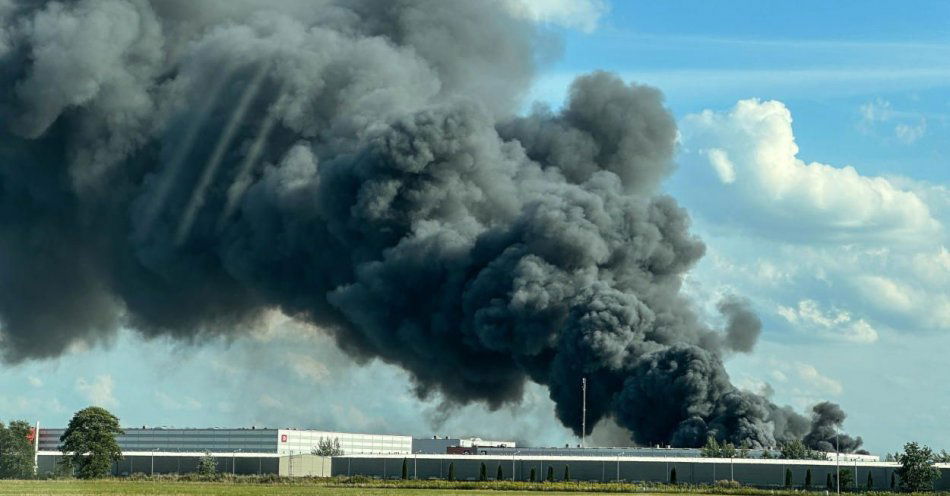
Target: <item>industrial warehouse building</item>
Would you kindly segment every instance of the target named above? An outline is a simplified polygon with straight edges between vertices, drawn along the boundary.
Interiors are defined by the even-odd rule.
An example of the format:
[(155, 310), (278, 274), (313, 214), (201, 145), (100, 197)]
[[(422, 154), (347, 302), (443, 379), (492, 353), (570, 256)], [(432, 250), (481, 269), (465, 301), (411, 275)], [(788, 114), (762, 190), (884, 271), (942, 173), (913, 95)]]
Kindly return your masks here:
[[(311, 451), (323, 440), (339, 441), (341, 450), (347, 454), (370, 454), (407, 455), (411, 453), (412, 438), (407, 436), (287, 429), (180, 429), (158, 428), (124, 428), (125, 434), (116, 437), (124, 458), (113, 466), (113, 475), (126, 475), (134, 473), (188, 473), (197, 471), (198, 461), (209, 452), (217, 461), (218, 471), (239, 474), (277, 474), (291, 476), (329, 476), (330, 458), (311, 455)], [(56, 473), (61, 456), (59, 445), (64, 429), (43, 429), (38, 430), (37, 451), (37, 470), (39, 474)]]
[[(277, 474), (285, 476), (365, 476), (383, 478), (399, 478), (406, 463), (409, 477), (421, 479), (447, 478), (450, 466), (459, 480), (477, 480), (483, 463), (490, 478), (494, 478), (501, 466), (503, 479), (529, 480), (533, 471), (537, 480), (544, 480), (550, 467), (559, 481), (567, 467), (573, 480), (668, 482), (674, 469), (679, 483), (706, 484), (732, 479), (749, 486), (775, 487), (784, 486), (786, 470), (791, 470), (793, 487), (803, 487), (807, 471), (811, 471), (812, 487), (823, 488), (827, 476), (836, 472), (836, 461), (757, 459), (717, 459), (700, 457), (697, 450), (669, 448), (517, 448), (508, 442), (458, 438), (413, 439), (408, 436), (381, 435), (286, 429), (144, 429), (127, 429), (118, 439), (124, 458), (113, 466), (112, 475), (182, 473), (196, 472), (200, 459), (209, 452), (216, 458), (218, 471), (239, 474)], [(860, 488), (865, 486), (869, 472), (876, 488), (888, 488), (898, 464), (878, 461), (875, 456), (843, 455), (837, 462), (841, 469), (851, 469)], [(62, 429), (40, 429), (37, 441), (37, 466), (39, 474), (56, 473), (61, 454), (58, 449)], [(326, 457), (309, 454), (321, 439), (339, 440), (344, 456)], [(942, 476), (935, 486), (941, 490), (950, 490), (950, 464), (939, 464)], [(423, 450), (449, 450), (445, 443), (456, 444), (455, 448), (478, 448), (464, 454), (418, 453)]]
[(467, 438), (455, 438), (435, 436), (431, 438), (412, 438), (412, 453), (421, 454), (445, 454), (457, 451), (455, 454), (479, 454), (484, 448), (516, 448), (516, 442), (510, 441), (485, 440), (477, 437)]
[[(483, 445), (478, 448), (478, 454), (507, 457), (516, 453), (527, 456), (565, 456), (569, 457), (588, 456), (608, 456), (682, 458), (702, 458), (702, 450), (698, 448), (647, 447), (577, 448), (568, 447), (562, 448), (533, 447), (523, 448), (500, 446), (489, 446)], [(881, 460), (878, 456), (866, 454), (846, 453), (825, 453), (829, 461), (850, 462), (856, 461), (863, 462), (875, 462)], [(766, 458), (766, 451), (761, 449), (750, 449), (746, 458)], [(777, 458), (778, 452), (771, 450), (768, 456)]]
[[(489, 455), (412, 455), (408, 457), (385, 455), (350, 455), (332, 458), (330, 473), (334, 476), (359, 475), (384, 478), (399, 478), (405, 459), (410, 477), (419, 479), (446, 478), (451, 465), (458, 480), (477, 480), (483, 463), (486, 467), (486, 472), (492, 480), (501, 466), (503, 479), (529, 480), (533, 469), (537, 480), (544, 479), (549, 468), (553, 468), (556, 480), (561, 480), (567, 466), (572, 480), (593, 481), (634, 481), (668, 483), (675, 468), (677, 483), (711, 484), (719, 480), (735, 480), (744, 485), (763, 487), (784, 487), (786, 469), (791, 470), (793, 487), (802, 487), (809, 469), (813, 488), (823, 488), (828, 474), (835, 475), (836, 462), (823, 460), (727, 459), (669, 456), (535, 456), (519, 454), (516, 449), (514, 454), (506, 457)], [(849, 462), (839, 461), (840, 469), (851, 470), (859, 487), (865, 487), (869, 471), (875, 488), (889, 488), (891, 477), (900, 465), (890, 462), (853, 460)], [(937, 490), (950, 490), (950, 464), (937, 464), (943, 476), (934, 484)]]

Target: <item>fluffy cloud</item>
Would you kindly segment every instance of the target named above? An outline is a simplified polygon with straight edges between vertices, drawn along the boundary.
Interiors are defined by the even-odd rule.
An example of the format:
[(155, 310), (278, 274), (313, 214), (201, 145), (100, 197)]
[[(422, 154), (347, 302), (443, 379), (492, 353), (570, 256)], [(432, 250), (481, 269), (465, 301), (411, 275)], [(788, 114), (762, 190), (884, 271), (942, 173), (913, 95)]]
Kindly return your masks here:
[(854, 319), (849, 312), (835, 308), (825, 311), (821, 309), (820, 304), (813, 300), (800, 300), (796, 308), (779, 305), (777, 313), (783, 317), (790, 323), (797, 326), (799, 325), (821, 336), (844, 340), (859, 343), (872, 343), (878, 341), (878, 333), (865, 319)]
[[(900, 316), (912, 317), (918, 323), (926, 328), (937, 329), (950, 329), (950, 281), (945, 281), (942, 288), (936, 291), (929, 290), (909, 282), (900, 281), (892, 278), (876, 275), (863, 275), (855, 278), (854, 283), (855, 288), (868, 304), (876, 306), (884, 312)], [(935, 260), (934, 265), (941, 262)], [(913, 282), (919, 282), (916, 278)]]
[(114, 381), (111, 375), (107, 374), (95, 376), (95, 380), (89, 381), (83, 377), (78, 378), (75, 385), (77, 391), (83, 395), (85, 399), (94, 405), (109, 408), (116, 406), (119, 403), (114, 396)]
[(513, 14), (518, 17), (536, 22), (555, 24), (588, 32), (592, 31), (596, 28), (600, 18), (608, 11), (608, 5), (602, 0), (503, 0), (503, 5)]
[[(798, 157), (799, 150), (793, 134), (791, 113), (780, 101), (742, 100), (728, 112), (707, 111), (687, 116), (681, 123), (684, 147), (681, 161), (693, 173), (714, 172), (719, 181), (730, 188), (708, 188), (709, 200), (701, 215), (720, 215), (775, 238), (815, 241), (858, 242), (883, 239), (913, 241), (929, 239), (940, 230), (940, 223), (933, 218), (927, 204), (913, 192), (900, 189), (886, 178), (863, 176), (852, 166), (837, 167), (817, 162), (806, 163)], [(881, 111), (869, 109), (868, 114), (875, 118)]]
[(843, 388), (840, 382), (822, 374), (812, 365), (800, 362), (795, 362), (792, 365), (798, 377), (809, 386), (809, 390), (834, 395), (839, 395), (843, 392)]

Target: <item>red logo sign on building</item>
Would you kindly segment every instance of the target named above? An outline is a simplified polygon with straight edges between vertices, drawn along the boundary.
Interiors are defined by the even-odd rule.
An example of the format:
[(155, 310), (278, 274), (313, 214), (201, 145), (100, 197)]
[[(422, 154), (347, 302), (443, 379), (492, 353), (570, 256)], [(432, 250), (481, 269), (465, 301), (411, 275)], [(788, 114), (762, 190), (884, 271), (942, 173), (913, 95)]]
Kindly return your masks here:
[(281, 434), (280, 439), (280, 440), (282, 443), (286, 443), (288, 438), (286, 434)]

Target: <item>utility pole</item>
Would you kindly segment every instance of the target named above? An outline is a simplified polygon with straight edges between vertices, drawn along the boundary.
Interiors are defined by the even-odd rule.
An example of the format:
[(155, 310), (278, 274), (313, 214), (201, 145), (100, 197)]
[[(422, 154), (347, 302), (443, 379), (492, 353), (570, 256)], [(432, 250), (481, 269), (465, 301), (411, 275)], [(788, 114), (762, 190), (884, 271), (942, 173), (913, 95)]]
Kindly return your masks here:
[(587, 388), (586, 377), (582, 377), (582, 442), (581, 444), (582, 448), (586, 448), (586, 392)]
[(835, 429), (836, 431), (836, 438), (835, 436), (836, 442), (836, 493), (840, 496), (840, 465), (839, 460), (840, 456), (839, 443), (839, 436), (838, 432), (837, 425)]

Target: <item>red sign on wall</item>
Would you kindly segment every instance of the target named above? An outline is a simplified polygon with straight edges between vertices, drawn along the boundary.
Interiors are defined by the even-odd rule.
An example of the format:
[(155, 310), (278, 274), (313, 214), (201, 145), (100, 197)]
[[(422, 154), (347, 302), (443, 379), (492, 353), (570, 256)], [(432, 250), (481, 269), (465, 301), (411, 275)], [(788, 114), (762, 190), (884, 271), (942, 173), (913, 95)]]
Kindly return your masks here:
[(286, 443), (288, 438), (286, 434), (282, 434), (280, 437), (280, 441), (283, 443)]

